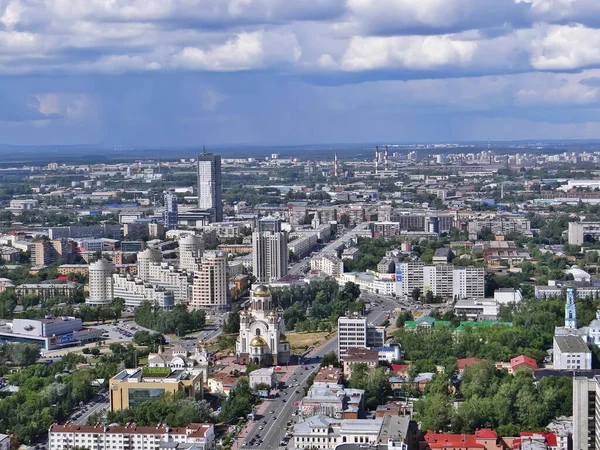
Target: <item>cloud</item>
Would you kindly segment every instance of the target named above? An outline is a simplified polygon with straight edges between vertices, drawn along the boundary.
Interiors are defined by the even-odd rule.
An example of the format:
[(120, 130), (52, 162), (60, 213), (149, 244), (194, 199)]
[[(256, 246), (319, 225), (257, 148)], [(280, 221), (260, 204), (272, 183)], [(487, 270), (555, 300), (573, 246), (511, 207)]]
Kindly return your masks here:
[(43, 116), (50, 119), (54, 118), (59, 119), (65, 119), (71, 121), (78, 121), (87, 119), (93, 114), (96, 106), (91, 96), (87, 94), (59, 93), (49, 92), (47, 93), (41, 93), (34, 95), (32, 100), (35, 102), (38, 112)]
[(477, 49), (477, 43), (455, 40), (450, 36), (419, 36), (386, 38), (386, 37), (353, 38), (341, 61), (341, 69), (349, 71), (359, 71), (395, 67), (413, 69), (429, 69), (447, 65), (463, 65), (469, 62)]
[(533, 40), (531, 51), (531, 67), (538, 70), (570, 70), (600, 64), (600, 30), (586, 27), (582, 25), (556, 26), (548, 27), (543, 35)]

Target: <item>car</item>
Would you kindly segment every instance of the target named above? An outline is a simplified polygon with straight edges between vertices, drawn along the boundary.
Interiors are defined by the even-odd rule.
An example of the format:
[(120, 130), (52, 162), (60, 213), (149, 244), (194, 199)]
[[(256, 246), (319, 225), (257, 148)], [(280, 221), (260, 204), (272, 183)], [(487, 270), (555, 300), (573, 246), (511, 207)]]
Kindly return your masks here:
[(275, 412), (276, 411), (272, 410), (271, 409), (270, 414), (274, 414)]
[(274, 415), (272, 418), (272, 420), (276, 420), (277, 419)]
[(262, 426), (263, 425), (259, 426), (259, 430), (263, 430), (265, 428)]
[(267, 423), (266, 419), (264, 422), (263, 420), (263, 424), (266, 425)]
[(282, 402), (284, 403), (287, 401), (284, 399), (282, 399)]

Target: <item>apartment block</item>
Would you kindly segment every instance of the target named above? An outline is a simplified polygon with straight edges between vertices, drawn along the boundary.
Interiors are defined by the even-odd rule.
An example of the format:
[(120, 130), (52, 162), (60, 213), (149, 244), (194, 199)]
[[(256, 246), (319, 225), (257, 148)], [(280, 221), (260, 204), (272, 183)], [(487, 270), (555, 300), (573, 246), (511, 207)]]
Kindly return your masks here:
[(206, 251), (202, 257), (199, 270), (195, 272), (194, 276), (190, 306), (194, 308), (223, 308), (227, 306), (229, 298), (227, 267), (227, 254), (222, 251)]
[(52, 424), (48, 432), (48, 450), (69, 450), (73, 448), (85, 448), (97, 450), (114, 450), (133, 449), (156, 450), (163, 448), (179, 449), (178, 444), (191, 444), (183, 447), (189, 450), (213, 450), (215, 446), (214, 424), (190, 424), (185, 427), (169, 427), (163, 424), (159, 424), (155, 427), (145, 427), (129, 424), (125, 426), (113, 425), (109, 426), (103, 425), (96, 425), (92, 426), (68, 424), (64, 425)]

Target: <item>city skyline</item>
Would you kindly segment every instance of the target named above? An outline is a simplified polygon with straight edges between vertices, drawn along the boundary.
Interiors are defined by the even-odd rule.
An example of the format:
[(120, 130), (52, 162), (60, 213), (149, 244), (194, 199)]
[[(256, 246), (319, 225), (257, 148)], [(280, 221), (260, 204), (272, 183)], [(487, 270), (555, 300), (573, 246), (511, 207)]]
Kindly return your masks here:
[(337, 0), (300, 2), (293, 5), (282, 0), (180, 1), (76, 2), (75, 8), (62, 1), (7, 0), (0, 2), (0, 132), (3, 145), (63, 145), (67, 144), (169, 146), (224, 143), (262, 145), (385, 141), (555, 139), (600, 138), (598, 113), (600, 66), (598, 16), (600, 5), (592, 0), (464, 0)]

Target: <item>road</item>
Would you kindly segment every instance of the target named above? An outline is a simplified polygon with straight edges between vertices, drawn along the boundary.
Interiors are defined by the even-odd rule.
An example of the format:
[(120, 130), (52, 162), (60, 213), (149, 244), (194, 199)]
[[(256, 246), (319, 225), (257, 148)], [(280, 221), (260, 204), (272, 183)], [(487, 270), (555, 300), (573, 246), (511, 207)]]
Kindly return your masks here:
[(101, 392), (93, 399), (94, 405), (86, 404), (82, 408), (78, 408), (70, 417), (71, 422), (76, 425), (85, 425), (89, 416), (95, 413), (105, 411), (109, 409), (108, 392)]
[[(271, 450), (279, 448), (281, 440), (285, 436), (287, 424), (293, 418), (292, 413), (298, 408), (293, 406), (294, 402), (300, 401), (303, 397), (307, 379), (319, 369), (319, 362), (313, 362), (298, 367), (288, 381), (286, 387), (280, 391), (280, 397), (265, 401), (268, 403), (264, 416), (257, 420), (245, 440), (248, 443), (252, 437), (264, 441), (259, 445), (242, 447), (246, 449)], [(312, 351), (309, 358), (321, 357), (332, 351), (337, 352), (337, 336)], [(388, 312), (388, 304), (371, 311), (368, 315), (369, 323), (379, 324), (385, 320), (385, 316)], [(262, 426), (262, 431), (258, 428)]]

